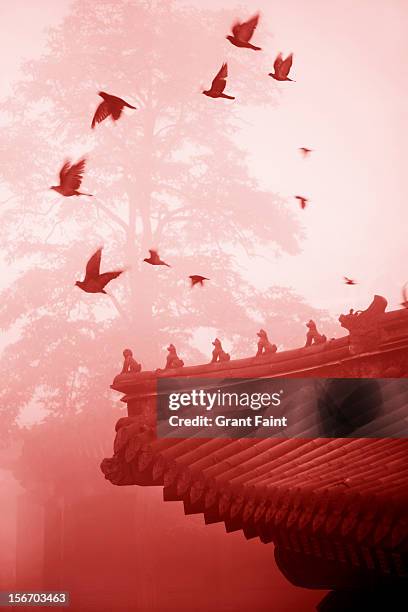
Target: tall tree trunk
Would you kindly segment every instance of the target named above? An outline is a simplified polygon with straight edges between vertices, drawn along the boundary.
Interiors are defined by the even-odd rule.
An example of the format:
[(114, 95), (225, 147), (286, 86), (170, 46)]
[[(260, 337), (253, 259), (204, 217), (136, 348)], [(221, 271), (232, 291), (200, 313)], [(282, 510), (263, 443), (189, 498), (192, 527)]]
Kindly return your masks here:
[[(131, 262), (138, 262), (137, 271), (132, 273), (130, 283), (131, 301), (131, 310), (130, 317), (132, 324), (131, 336), (135, 338), (137, 355), (137, 346), (142, 345), (147, 348), (143, 356), (147, 363), (141, 364), (145, 367), (159, 367), (163, 358), (158, 342), (158, 335), (153, 324), (153, 306), (158, 293), (157, 271), (142, 261), (148, 254), (148, 249), (160, 246), (153, 244), (153, 234), (151, 214), (151, 202), (153, 186), (153, 179), (154, 161), (153, 157), (154, 145), (154, 131), (156, 116), (152, 103), (151, 82), (144, 116), (144, 130), (143, 143), (141, 147), (142, 157), (138, 163), (138, 180), (136, 185), (132, 185), (129, 203), (129, 229), (127, 239), (127, 256)], [(137, 211), (140, 211), (141, 229), (141, 236), (140, 245), (137, 244), (136, 226), (137, 220)]]

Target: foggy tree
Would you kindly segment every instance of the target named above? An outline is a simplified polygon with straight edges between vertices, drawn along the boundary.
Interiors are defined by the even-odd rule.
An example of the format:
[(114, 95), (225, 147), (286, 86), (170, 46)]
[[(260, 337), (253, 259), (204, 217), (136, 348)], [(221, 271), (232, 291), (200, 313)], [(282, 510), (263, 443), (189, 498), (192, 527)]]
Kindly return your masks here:
[[(0, 324), (4, 330), (14, 329), (18, 337), (6, 349), (2, 359), (7, 385), (1, 393), (10, 423), (23, 407), (29, 405), (56, 413), (70, 413), (85, 409), (108, 410), (112, 400), (108, 385), (120, 366), (122, 348), (129, 345), (144, 367), (158, 367), (164, 359), (163, 347), (173, 341), (186, 362), (203, 362), (203, 356), (192, 344), (195, 332), (201, 328), (213, 329), (240, 351), (253, 351), (258, 322), (271, 320), (278, 325), (277, 341), (288, 346), (314, 311), (287, 289), (259, 293), (242, 275), (240, 262), (261, 247), (272, 257), (281, 251), (296, 254), (303, 231), (282, 198), (261, 189), (248, 170), (247, 154), (239, 143), (241, 118), (238, 105), (270, 105), (272, 113), (276, 95), (275, 85), (265, 77), (270, 67), (265, 56), (233, 48), (224, 38), (236, 14), (229, 11), (215, 12), (183, 7), (174, 2), (78, 1), (60, 26), (50, 31), (47, 52), (38, 60), (25, 62), (22, 80), (16, 83), (12, 94), (0, 107), (4, 123), (1, 129), (2, 181), (11, 198), (2, 205), (3, 248), (8, 261), (19, 268), (19, 278), (1, 295)], [(102, 243), (105, 247), (102, 257), (102, 271), (128, 265), (129, 270), (108, 287), (115, 297), (83, 294), (73, 284), (82, 277), (87, 259)], [(83, 186), (94, 198), (62, 198), (50, 189), (65, 158), (78, 159), (84, 154), (88, 159)], [(126, 112), (115, 125), (108, 119), (90, 130), (92, 116), (99, 101), (99, 89), (120, 96), (138, 108)], [(201, 95), (226, 59), (230, 70), (226, 90), (236, 97), (236, 101), (214, 100)], [(156, 247), (172, 268), (154, 268), (142, 261), (149, 248)], [(212, 279), (204, 288), (189, 288), (187, 275), (199, 273)]]

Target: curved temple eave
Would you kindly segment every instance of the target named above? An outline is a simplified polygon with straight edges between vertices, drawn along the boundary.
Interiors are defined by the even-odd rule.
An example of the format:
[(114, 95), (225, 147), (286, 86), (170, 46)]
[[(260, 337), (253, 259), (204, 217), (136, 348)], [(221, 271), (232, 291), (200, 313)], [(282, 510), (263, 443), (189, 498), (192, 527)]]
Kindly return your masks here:
[[(155, 428), (155, 407), (158, 378), (174, 377), (186, 380), (186, 386), (190, 377), (227, 378), (288, 377), (393, 378), (408, 377), (408, 311), (404, 309), (379, 315), (375, 321), (375, 344), (372, 335), (365, 351), (363, 334), (359, 333), (354, 343), (353, 334), (319, 345), (243, 359), (159, 371), (121, 374), (115, 378), (112, 388), (124, 393), (129, 415), (118, 422), (113, 457), (102, 462), (101, 468), (106, 478), (116, 485), (162, 486), (164, 499), (182, 501), (186, 513), (203, 513), (206, 523), (223, 522), (227, 531), (242, 530), (247, 538), (259, 537), (262, 542), (274, 542), (278, 549), (290, 551), (296, 560), (307, 557), (311, 565), (317, 567), (322, 559), (338, 571), (338, 588), (350, 573), (362, 580), (383, 580), (386, 576), (397, 579), (407, 573), (408, 523), (403, 508), (407, 508), (408, 468), (406, 461), (408, 442), (403, 438), (361, 439), (357, 438), (231, 439), (157, 439)], [(296, 567), (292, 565), (284, 570), (296, 581)]]

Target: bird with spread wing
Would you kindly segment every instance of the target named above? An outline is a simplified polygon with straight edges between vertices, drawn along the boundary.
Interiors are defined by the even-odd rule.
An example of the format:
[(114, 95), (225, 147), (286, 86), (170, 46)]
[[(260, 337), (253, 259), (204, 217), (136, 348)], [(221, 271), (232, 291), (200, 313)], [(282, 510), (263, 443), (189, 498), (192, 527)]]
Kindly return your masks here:
[(300, 147), (299, 150), (303, 156), (304, 158), (308, 157), (313, 150), (309, 148), (305, 147)]
[(232, 35), (228, 35), (226, 38), (234, 45), (238, 47), (242, 47), (247, 48), (254, 50), (261, 50), (261, 48), (253, 45), (249, 42), (252, 37), (255, 30), (257, 26), (259, 19), (259, 14), (257, 14), (247, 21), (242, 23), (238, 22), (235, 23), (232, 28)]
[(226, 79), (228, 75), (228, 70), (227, 63), (224, 63), (212, 82), (211, 88), (202, 92), (206, 96), (214, 98), (224, 98), (232, 100), (236, 98), (223, 93), (226, 86)]
[(197, 284), (201, 285), (199, 286), (204, 286), (204, 281), (207, 281), (211, 279), (209, 279), (200, 275), (190, 275), (189, 277), (191, 281), (191, 287), (193, 287)]
[(87, 293), (99, 293), (108, 294), (105, 290), (106, 285), (112, 280), (116, 278), (123, 273), (124, 270), (117, 270), (100, 274), (100, 268), (102, 249), (104, 247), (100, 247), (91, 257), (87, 263), (86, 268), (85, 277), (83, 281), (76, 281), (75, 285)]
[(113, 121), (117, 121), (120, 117), (125, 106), (132, 109), (137, 109), (128, 103), (124, 100), (119, 97), (101, 91), (98, 95), (102, 97), (103, 101), (99, 105), (97, 108), (92, 121), (91, 127), (94, 128), (97, 123), (104, 121), (107, 117), (111, 116)]
[(292, 53), (283, 60), (282, 53), (279, 53), (275, 60), (274, 65), (274, 73), (268, 73), (271, 77), (278, 81), (294, 81), (288, 77), (289, 72), (291, 68), (293, 60), (293, 55)]
[(306, 204), (307, 206), (309, 200), (305, 197), (304, 196), (296, 195), (295, 198), (296, 199), (298, 200), (302, 210), (303, 210), (306, 208)]
[(172, 267), (161, 259), (157, 250), (149, 249), (150, 257), (148, 258), (144, 258), (144, 261), (152, 265), (163, 265), (168, 267)]
[(78, 191), (82, 183), (86, 162), (85, 157), (73, 165), (68, 159), (61, 168), (59, 175), (60, 184), (57, 186), (51, 186), (50, 189), (54, 190), (65, 197), (85, 195), (86, 196), (92, 197), (92, 194), (85, 193)]

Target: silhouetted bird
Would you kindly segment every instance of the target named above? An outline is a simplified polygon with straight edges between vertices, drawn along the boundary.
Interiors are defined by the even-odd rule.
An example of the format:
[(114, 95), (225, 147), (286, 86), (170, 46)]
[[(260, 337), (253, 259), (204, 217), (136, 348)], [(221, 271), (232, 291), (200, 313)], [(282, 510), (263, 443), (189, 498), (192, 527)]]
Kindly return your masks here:
[(228, 35), (226, 38), (234, 45), (238, 47), (243, 47), (248, 48), (254, 50), (261, 50), (261, 48), (253, 45), (249, 42), (259, 21), (259, 14), (257, 14), (247, 21), (243, 23), (237, 22), (233, 25), (232, 30), (233, 35)]
[(402, 292), (403, 300), (404, 301), (400, 304), (406, 308), (408, 308), (408, 290), (407, 292), (408, 283), (406, 283), (403, 287)]
[(226, 79), (228, 75), (227, 64), (228, 63), (224, 63), (216, 76), (212, 82), (211, 88), (202, 92), (206, 96), (214, 98), (224, 98), (232, 100), (236, 98), (223, 93), (226, 85)]
[(103, 98), (103, 102), (101, 102), (97, 108), (92, 121), (91, 127), (94, 128), (96, 123), (99, 123), (106, 119), (109, 116), (111, 116), (113, 121), (117, 121), (120, 117), (125, 106), (132, 109), (137, 109), (120, 98), (101, 91), (97, 94)]
[(100, 267), (102, 247), (94, 253), (87, 263), (85, 277), (83, 281), (76, 281), (76, 285), (84, 291), (90, 293), (101, 293), (106, 294), (104, 287), (112, 280), (118, 277), (124, 270), (118, 270), (101, 274), (100, 273)]
[(356, 284), (356, 280), (355, 282), (354, 280), (347, 277), (343, 277), (344, 279), (345, 284), (350, 285), (354, 285)]
[(56, 186), (51, 186), (50, 189), (54, 190), (66, 197), (83, 195), (92, 197), (92, 194), (84, 193), (78, 191), (82, 181), (85, 168), (86, 160), (82, 159), (75, 164), (71, 164), (70, 161), (66, 161), (60, 171), (59, 175), (60, 185)]
[(281, 81), (294, 81), (288, 77), (289, 72), (292, 65), (293, 56), (292, 52), (288, 57), (286, 57), (284, 61), (281, 52), (275, 60), (274, 65), (274, 73), (269, 73), (269, 75), (276, 80)]
[(301, 205), (302, 210), (305, 209), (306, 206), (309, 200), (306, 198), (302, 196), (296, 195), (295, 198), (299, 201), (300, 207)]
[(211, 280), (207, 278), (200, 275), (190, 275), (189, 277), (191, 280), (191, 286), (194, 287), (194, 285), (199, 284), (202, 286), (204, 285), (204, 280)]
[(145, 258), (144, 261), (152, 265), (163, 265), (168, 267), (172, 267), (171, 266), (162, 260), (161, 260), (157, 251), (149, 249), (150, 256), (149, 258)]
[(299, 150), (305, 158), (306, 157), (313, 151), (311, 149), (304, 147), (300, 147)]

